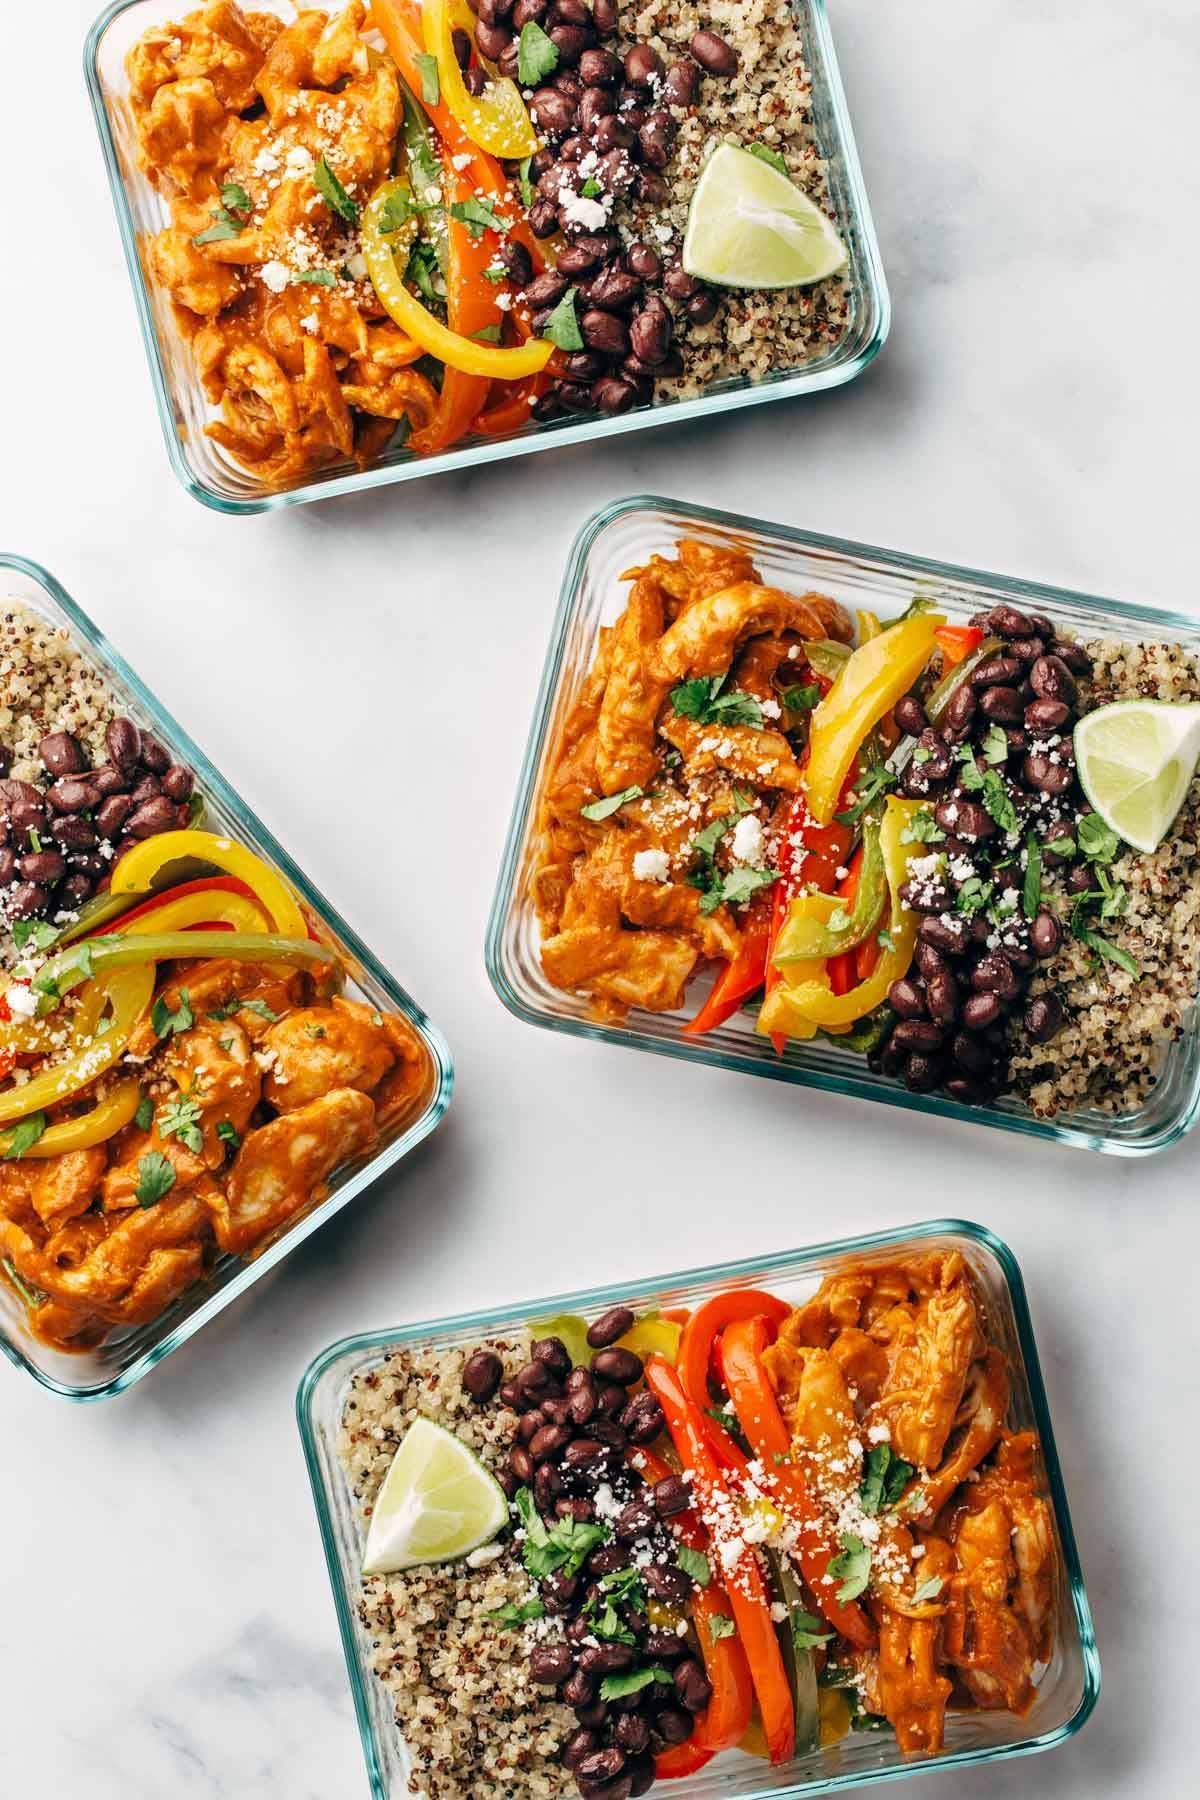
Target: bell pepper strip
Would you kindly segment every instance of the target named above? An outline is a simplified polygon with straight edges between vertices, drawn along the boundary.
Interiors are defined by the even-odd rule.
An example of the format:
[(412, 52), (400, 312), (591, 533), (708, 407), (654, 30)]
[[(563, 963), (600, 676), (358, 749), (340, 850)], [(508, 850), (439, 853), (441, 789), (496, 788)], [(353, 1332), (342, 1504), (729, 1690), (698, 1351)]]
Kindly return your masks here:
[(72, 935), (65, 932), (55, 947), (60, 948), (79, 937), (96, 935), (108, 928), (126, 930), (133, 921), (155, 912), (168, 900), (174, 901), (196, 894), (207, 894), (216, 898), (229, 895), (239, 895), (252, 900), (253, 896), (247, 884), (231, 876), (210, 876), (195, 879), (147, 896), (139, 902), (121, 894), (115, 897), (121, 902), (121, 910), (108, 919), (102, 919), (89, 930)]
[(134, 1030), (146, 1012), (153, 994), (154, 971), (143, 955), (135, 966), (116, 969), (105, 983), (112, 1014), (106, 1029), (83, 1047), (73, 1048), (62, 1060), (42, 1070), (19, 1087), (0, 1093), (0, 1124), (6, 1124), (51, 1107), (91, 1084), (117, 1062)]
[(970, 678), (978, 666), (1002, 648), (1001, 640), (991, 636), (982, 642), (977, 649), (969, 653), (957, 664), (946, 672), (930, 694), (925, 704), (926, 713), (932, 725), (940, 724), (953, 697)]
[[(660, 1354), (673, 1363), (677, 1359), (682, 1328), (679, 1323), (657, 1313), (649, 1313), (635, 1321), (634, 1325), (616, 1341), (617, 1347), (629, 1350), (643, 1359), (651, 1353)], [(583, 1360), (586, 1366), (592, 1353), (590, 1349)]]
[(981, 645), (984, 635), (983, 630), (977, 627), (946, 624), (937, 628), (934, 633), (935, 641), (942, 654), (943, 666), (948, 670), (956, 666)]
[[(755, 1551), (752, 1545), (743, 1543), (728, 1574), (727, 1597), (738, 1636), (748, 1664), (773, 1766), (790, 1760), (795, 1742), (792, 1696), (770, 1612), (771, 1598)], [(644, 1367), (647, 1386), (662, 1406), (669, 1432), (685, 1469), (689, 1471), (700, 1514), (729, 1516), (736, 1504), (712, 1449), (703, 1414), (689, 1399), (674, 1368), (661, 1358), (651, 1356)]]
[(883, 627), (877, 614), (872, 611), (863, 609), (856, 609), (857, 636), (860, 643), (865, 643), (881, 634)]
[[(45, 1159), (93, 1146), (108, 1140), (132, 1120), (142, 1099), (142, 1091), (138, 1082), (129, 1080), (116, 1086), (88, 1112), (50, 1125), (33, 1145), (16, 1155), (16, 1160)], [(0, 1134), (0, 1158), (12, 1158), (12, 1132)]]
[(827, 1029), (850, 1026), (883, 1003), (893, 982), (907, 972), (915, 948), (918, 916), (904, 907), (898, 891), (906, 879), (909, 861), (924, 852), (924, 846), (915, 840), (905, 844), (903, 834), (922, 801), (906, 800), (889, 795), (879, 833), (891, 900), (887, 929), (889, 941), (870, 977), (840, 997), (816, 981), (784, 982), (768, 993), (760, 1017), (759, 1030), (781, 1030), (790, 1035), (801, 1023)]
[(710, 1375), (719, 1379), (720, 1372), (715, 1357), (717, 1341), (728, 1324), (740, 1318), (762, 1316), (778, 1326), (791, 1310), (785, 1303), (763, 1290), (744, 1288), (724, 1290), (704, 1302), (693, 1312), (684, 1329), (680, 1343), (678, 1359), (679, 1378), (686, 1396), (702, 1412), (713, 1404), (709, 1385)]
[(434, 140), (425, 115), (403, 79), (400, 84), (403, 113), (401, 130), (404, 144), (403, 166), (411, 185), (415, 202), (420, 209), (419, 233), (432, 245), (438, 268), (444, 278), (448, 268), (448, 232), (441, 185), (441, 171)]
[(668, 1780), (686, 1777), (696, 1772), (712, 1760), (715, 1753), (701, 1746), (693, 1735), (682, 1743), (670, 1747), (655, 1756), (655, 1780)]
[(336, 960), (336, 950), (305, 938), (299, 939), (276, 935), (194, 930), (141, 935), (109, 934), (91, 938), (48, 959), (30, 984), (47, 1010), (52, 1010), (62, 996), (94, 975), (106, 974), (111, 970), (152, 966), (161, 962), (219, 957), (242, 961), (325, 964)]
[[(408, 219), (393, 232), (384, 232), (382, 220), (389, 200), (409, 191), (406, 183), (392, 179), (379, 185), (362, 216), (361, 233), (362, 249), (378, 300), (393, 321), (448, 369), (485, 380), (515, 380), (542, 370), (554, 355), (554, 345), (545, 339), (531, 339), (517, 347), (505, 347), (477, 340), (438, 320), (405, 285), (404, 270), (395, 252), (405, 252), (415, 236), (415, 218)], [(450, 272), (448, 276), (448, 316), (457, 324), (469, 325), (477, 309), (475, 296), (468, 296), (469, 276), (477, 259), (468, 255), (469, 235), (457, 221), (450, 222)], [(465, 405), (460, 393), (455, 402), (466, 423), (478, 413), (487, 388), (470, 389), (470, 406)], [(430, 434), (445, 430), (445, 424), (435, 419), (426, 430)], [(464, 178), (456, 173), (456, 186), (467, 187)], [(456, 258), (464, 265), (461, 274), (456, 274)], [(488, 251), (479, 271), (492, 260)]]
[(831, 685), (840, 677), (852, 653), (851, 647), (836, 640), (805, 640), (802, 645), (804, 658), (815, 675)]
[(474, 144), (498, 158), (519, 159), (536, 154), (539, 140), (519, 90), (512, 80), (495, 74), (479, 97), (469, 94), (452, 45), (455, 26), (473, 36), (476, 20), (464, 0), (422, 0), (422, 22), (425, 48), (436, 60), (441, 98)]
[(206, 863), (241, 882), (264, 908), (274, 932), (289, 937), (303, 938), (308, 934), (304, 917), (287, 881), (275, 870), (243, 846), (224, 836), (192, 829), (163, 833), (140, 843), (125, 854), (114, 867), (110, 886), (115, 894), (132, 893), (145, 900), (159, 877), (173, 864), (192, 859)]
[(813, 711), (809, 739), (809, 755), (806, 771), (806, 798), (810, 812), (818, 824), (828, 824), (836, 810), (841, 789), (868, 734), (912, 686), (925, 667), (933, 647), (935, 628), (945, 620), (937, 614), (923, 614), (905, 619), (853, 651), (836, 683)]
[[(839, 957), (863, 944), (876, 931), (889, 894), (880, 839), (879, 817), (868, 814), (863, 821), (863, 842), (837, 894), (841, 903), (834, 913), (843, 915), (837, 924), (826, 922), (807, 903), (808, 895), (794, 900), (774, 952), (773, 962), (784, 969), (790, 963), (818, 958)], [(853, 881), (853, 894), (847, 891)]]
[(684, 1035), (698, 1036), (718, 1027), (738, 1012), (743, 1002), (763, 986), (772, 934), (772, 904), (769, 892), (762, 891), (753, 899), (737, 953), (725, 966), (696, 1015), (684, 1028)]
[(202, 891), (180, 896), (168, 892), (157, 906), (138, 910), (137, 918), (121, 918), (116, 927), (116, 934), (140, 936), (158, 932), (173, 932), (206, 927), (212, 930), (226, 928), (246, 934), (269, 932), (270, 923), (263, 909), (250, 897), (234, 893), (220, 894)]
[[(690, 1616), (697, 1634), (708, 1678), (713, 1690), (708, 1706), (696, 1719), (692, 1738), (686, 1741), (705, 1751), (707, 1757), (737, 1745), (745, 1731), (753, 1709), (754, 1689), (745, 1654), (736, 1636), (714, 1638), (712, 1620), (718, 1616), (728, 1619), (731, 1615), (729, 1598), (714, 1569), (706, 1586), (695, 1590), (690, 1602)], [(709, 1549), (708, 1534), (692, 1508), (674, 1516), (670, 1523), (678, 1539), (692, 1550), (707, 1556)], [(629, 1455), (631, 1464), (649, 1485), (677, 1473), (651, 1451), (640, 1448)]]
[(511, 435), (530, 421), (533, 405), (548, 388), (552, 378), (548, 372), (544, 371), (511, 385), (504, 398), (480, 413), (472, 423), (471, 429), (479, 435), (497, 437)]
[[(449, 329), (478, 345), (492, 338), (499, 345), (505, 318), (497, 302), (497, 287), (487, 279), (485, 271), (494, 261), (494, 244), (486, 231), (471, 235), (465, 224), (446, 211), (447, 236), (446, 309)], [(487, 399), (492, 383), (476, 374), (447, 366), (432, 416), (411, 433), (408, 445), (417, 456), (440, 452), (466, 435)], [(450, 205), (475, 201), (475, 194), (469, 175), (470, 164), (460, 171), (445, 144), (441, 148), (441, 187)]]
[(721, 1363), (726, 1384), (742, 1430), (767, 1474), (769, 1495), (800, 1528), (793, 1554), (825, 1619), (857, 1648), (868, 1649), (875, 1644), (875, 1633), (867, 1614), (854, 1602), (839, 1604), (836, 1584), (828, 1579), (828, 1564), (838, 1553), (821, 1510), (811, 1498), (800, 1466), (791, 1460), (791, 1435), (761, 1355), (776, 1334), (764, 1318), (745, 1318), (730, 1323), (721, 1338)]

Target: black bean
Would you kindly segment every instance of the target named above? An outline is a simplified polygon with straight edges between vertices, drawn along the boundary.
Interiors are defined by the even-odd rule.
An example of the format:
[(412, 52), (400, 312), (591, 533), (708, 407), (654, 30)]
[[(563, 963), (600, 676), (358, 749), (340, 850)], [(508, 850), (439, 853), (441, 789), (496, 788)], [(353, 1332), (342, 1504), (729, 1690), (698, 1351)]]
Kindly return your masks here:
[(499, 1388), (503, 1373), (500, 1358), (493, 1352), (479, 1349), (468, 1359), (463, 1368), (463, 1387), (477, 1403), (483, 1404), (491, 1400)]
[(943, 1082), (943, 1087), (947, 1096), (963, 1104), (979, 1104), (987, 1097), (986, 1090), (980, 1082), (972, 1078), (960, 1075), (947, 1078)]
[(502, 1382), (499, 1391), (499, 1397), (502, 1404), (510, 1409), (514, 1409), (518, 1406), (519, 1394), (514, 1382), (509, 1380)]
[(597, 1467), (610, 1459), (611, 1453), (609, 1447), (594, 1440), (583, 1438), (576, 1438), (568, 1443), (563, 1454), (564, 1465), (574, 1470)]
[(482, 96), (489, 84), (486, 72), (479, 65), (474, 65), (463, 71), (463, 83), (468, 93), (477, 98)]
[(606, 1381), (627, 1387), (638, 1381), (643, 1373), (643, 1360), (633, 1352), (616, 1346), (603, 1348), (593, 1356), (591, 1367), (594, 1374)]
[(1038, 735), (1054, 733), (1070, 719), (1070, 707), (1063, 701), (1041, 697), (1027, 704), (1024, 715), (1024, 723), (1027, 730)]
[(979, 709), (991, 722), (1014, 723), (1023, 718), (1024, 704), (1020, 694), (1016, 688), (1006, 685), (995, 685), (979, 690)]
[(627, 1402), (627, 1395), (624, 1386), (614, 1382), (602, 1382), (596, 1391), (596, 1410), (608, 1419), (615, 1420), (623, 1409)]
[(131, 785), (131, 778), (113, 764), (105, 764), (91, 771), (88, 776), (88, 780), (102, 798), (128, 791)]
[(935, 819), (938, 826), (944, 831), (955, 835), (970, 844), (982, 841), (993, 835), (996, 829), (995, 823), (983, 807), (974, 802), (956, 799), (948, 799), (939, 803), (935, 809)]
[(598, 119), (591, 134), (597, 153), (603, 156), (618, 150), (627, 150), (634, 144), (636, 134), (633, 126), (609, 112)]
[(643, 1572), (643, 1582), (648, 1592), (655, 1598), (667, 1604), (677, 1604), (687, 1599), (691, 1593), (693, 1584), (690, 1577), (679, 1567), (653, 1561)]
[(585, 51), (580, 59), (579, 70), (580, 76), (587, 87), (609, 87), (621, 82), (623, 71), (621, 61), (610, 51), (599, 48), (592, 48)]
[(941, 1025), (925, 1020), (908, 1019), (900, 1022), (895, 1026), (891, 1040), (897, 1048), (909, 1052), (919, 1052), (927, 1054), (940, 1048), (944, 1037), (944, 1031)]
[(979, 688), (1001, 684), (1012, 684), (1024, 674), (1019, 660), (1011, 656), (997, 655), (986, 660), (974, 669), (970, 677), (972, 685)]
[(1044, 959), (1055, 954), (1061, 941), (1061, 929), (1055, 915), (1044, 909), (1039, 911), (1030, 926), (1030, 937), (1032, 949), (1037, 957)]
[(1039, 635), (1025, 639), (1015, 640), (1009, 647), (1009, 655), (1021, 664), (1032, 664), (1037, 658), (1045, 653), (1045, 642)]
[(590, 1554), (587, 1560), (587, 1569), (590, 1576), (598, 1579), (612, 1574), (630, 1566), (631, 1558), (628, 1549), (623, 1545), (613, 1542), (604, 1545)]
[(700, 1712), (707, 1706), (712, 1694), (712, 1687), (701, 1664), (694, 1658), (689, 1657), (679, 1663), (673, 1671), (674, 1686), (680, 1700), (687, 1711), (694, 1714)]
[(1061, 1002), (1054, 993), (1046, 993), (1037, 996), (1031, 1001), (1025, 1013), (1023, 1023), (1026, 1034), (1036, 1043), (1046, 1043), (1061, 1029), (1064, 1019), (1064, 1011)]
[(562, 1570), (555, 1570), (540, 1583), (539, 1593), (548, 1611), (561, 1616), (571, 1611), (582, 1584), (579, 1576), (569, 1574)]
[(569, 1647), (564, 1643), (538, 1645), (530, 1652), (528, 1664), (530, 1678), (538, 1685), (559, 1687), (572, 1672), (573, 1660)]
[(43, 737), (39, 745), (39, 755), (46, 770), (53, 777), (79, 774), (87, 768), (87, 760), (77, 739), (66, 731), (56, 731)]
[(38, 800), (17, 802), (10, 811), (8, 823), (14, 841), (24, 842), (30, 831), (44, 831), (47, 827), (47, 815), (45, 806)]
[(570, 1355), (560, 1338), (552, 1336), (533, 1342), (531, 1349), (531, 1359), (545, 1365), (551, 1374), (561, 1379), (571, 1372), (572, 1364)]
[(980, 959), (970, 973), (970, 985), (976, 994), (994, 994), (1002, 1000), (1013, 1000), (1020, 989), (1012, 963), (1002, 951), (992, 951)]
[(588, 28), (570, 24), (553, 25), (548, 34), (559, 55), (561, 63), (569, 67), (576, 65), (582, 55), (594, 42), (594, 33)]
[(591, 1501), (584, 1496), (570, 1496), (556, 1499), (554, 1511), (559, 1518), (569, 1517), (580, 1523), (590, 1522), (594, 1516), (594, 1507)]
[(1068, 641), (1057, 640), (1053, 647), (1053, 652), (1067, 667), (1075, 675), (1089, 675), (1092, 671), (1092, 660), (1081, 645)]
[(944, 724), (956, 742), (966, 735), (977, 710), (978, 702), (975, 692), (968, 683), (963, 683), (953, 694), (947, 706), (944, 716)]
[(657, 253), (648, 245), (640, 241), (635, 241), (624, 250), (624, 263), (629, 272), (644, 281), (653, 281), (659, 278), (661, 271), (661, 260)]
[(983, 1074), (991, 1065), (992, 1058), (987, 1048), (980, 1038), (964, 1031), (956, 1034), (951, 1045), (951, 1054), (955, 1062), (969, 1073), (975, 1075)]
[(618, 0), (592, 0), (592, 17), (594, 27), (601, 38), (612, 36), (617, 31), (619, 23), (619, 11)]
[(621, 312), (633, 306), (640, 296), (643, 285), (638, 278), (616, 267), (610, 266), (601, 270), (586, 287), (583, 297), (587, 305), (608, 311)]
[[(578, 1709), (586, 1709), (595, 1702), (598, 1685), (597, 1679), (581, 1668), (576, 1668), (567, 1680), (561, 1693), (564, 1703)], [(603, 1722), (603, 1710), (597, 1725)]]
[(690, 58), (673, 61), (668, 68), (660, 91), (662, 99), (667, 106), (683, 109), (689, 109), (695, 102), (702, 77), (699, 65)]
[(511, 237), (501, 238), (496, 254), (497, 258), (505, 269), (511, 281), (519, 288), (524, 288), (533, 277), (533, 268), (531, 255), (526, 245)]
[(897, 724), (903, 732), (911, 736), (917, 737), (927, 728), (928, 720), (924, 708), (916, 697), (907, 693), (895, 704), (894, 715)]
[(118, 717), (107, 726), (105, 737), (106, 746), (113, 764), (124, 770), (132, 770), (142, 758), (142, 738), (137, 726), (128, 717)]
[(600, 1738), (596, 1732), (580, 1728), (568, 1739), (561, 1752), (562, 1761), (567, 1768), (574, 1771), (581, 1760), (600, 1746)]
[(913, 1020), (923, 1018), (926, 1010), (924, 994), (914, 981), (906, 977), (893, 982), (888, 993), (888, 1001), (901, 1020)]
[(949, 969), (933, 976), (927, 984), (926, 1002), (931, 1019), (943, 1026), (952, 1025), (957, 1016), (959, 999), (958, 984)]
[(987, 616), (987, 623), (993, 633), (1006, 638), (1025, 638), (1035, 634), (1032, 621), (1029, 616), (1009, 604), (1001, 604), (992, 609)]
[(518, 1443), (511, 1446), (508, 1457), (508, 1465), (512, 1473), (520, 1483), (527, 1484), (532, 1480), (534, 1472), (534, 1463), (527, 1446)]
[(627, 1502), (613, 1524), (613, 1530), (618, 1540), (627, 1543), (632, 1543), (648, 1535), (657, 1522), (658, 1515), (652, 1503), (642, 1494)]
[(616, 1451), (625, 1450), (628, 1440), (623, 1427), (613, 1418), (600, 1417), (589, 1421), (582, 1429), (582, 1434)]
[(58, 851), (44, 849), (21, 856), (18, 862), (19, 872), (24, 880), (51, 887), (66, 875), (68, 866), (65, 857)]
[(580, 1669), (588, 1675), (603, 1675), (620, 1672), (629, 1668), (635, 1660), (635, 1652), (632, 1646), (614, 1642), (599, 1642), (592, 1645), (586, 1645), (581, 1649), (578, 1660)]
[(689, 1486), (680, 1475), (672, 1475), (663, 1478), (654, 1484), (652, 1489), (655, 1506), (661, 1518), (669, 1518), (691, 1507), (691, 1495)]
[(630, 1782), (629, 1794), (631, 1800), (638, 1800), (651, 1790), (657, 1778), (657, 1770), (653, 1755), (648, 1752), (628, 1762), (625, 1774)]
[(700, 291), (699, 283), (683, 269), (679, 262), (673, 262), (666, 268), (662, 279), (665, 292), (672, 298), (682, 302)]
[(923, 919), (918, 928), (918, 941), (930, 945), (944, 955), (952, 957), (962, 954), (967, 942), (968, 928), (965, 920), (952, 915), (948, 922), (941, 917)]
[(93, 823), (99, 836), (110, 841), (116, 838), (123, 827), (126, 819), (133, 808), (132, 797), (126, 794), (110, 794), (107, 798), (103, 799), (93, 814)]
[(648, 1721), (639, 1713), (625, 1713), (618, 1719), (613, 1730), (614, 1739), (627, 1756), (638, 1756), (648, 1748), (650, 1740), (650, 1729)]
[(19, 918), (31, 917), (44, 912), (49, 902), (50, 894), (48, 889), (32, 882), (24, 881), (11, 888), (5, 898), (5, 905), (10, 915)]
[[(576, 1705), (574, 1709), (578, 1723), (589, 1729), (599, 1730), (604, 1724), (608, 1716), (608, 1708), (605, 1702), (597, 1699), (587, 1706)], [(570, 1679), (573, 1681), (578, 1677), (574, 1676)], [(566, 1687), (563, 1692), (565, 1698)], [(567, 1687), (571, 1686), (569, 1681)]]
[[(554, 235), (558, 228), (557, 208), (553, 202), (539, 197), (528, 210), (527, 218), (533, 235), (540, 240)], [(538, 404), (550, 397), (542, 396)]]
[(606, 1798), (609, 1791), (607, 1784), (616, 1781), (624, 1769), (625, 1759), (623, 1751), (615, 1744), (591, 1753), (579, 1761), (575, 1771), (581, 1794), (588, 1800), (593, 1800), (587, 1784), (597, 1784), (603, 1787)]
[(646, 1390), (634, 1396), (620, 1413), (620, 1422), (626, 1431), (630, 1442), (636, 1445), (645, 1445), (653, 1442), (665, 1429), (665, 1421), (662, 1409), (656, 1398)]
[(962, 1023), (968, 1031), (982, 1031), (999, 1019), (1002, 1012), (1001, 1002), (996, 992), (973, 993), (965, 1001), (962, 1013)]
[(482, 56), (492, 61), (498, 61), (503, 52), (511, 44), (513, 36), (511, 29), (506, 25), (498, 23), (491, 23), (481, 17), (476, 22), (474, 34), (475, 42)]
[(91, 810), (97, 805), (99, 798), (96, 790), (88, 780), (73, 776), (68, 776), (55, 781), (48, 789), (45, 798), (54, 811), (62, 813), (77, 813)]
[(671, 316), (662, 300), (654, 295), (649, 302), (634, 315), (630, 328), (631, 351), (644, 363), (653, 366), (662, 363), (670, 348), (672, 332)]
[(663, 66), (661, 59), (655, 50), (647, 44), (635, 44), (624, 55), (624, 73), (626, 82), (633, 88), (647, 88), (662, 74)]
[(740, 61), (735, 50), (718, 34), (709, 30), (696, 31), (690, 40), (689, 49), (693, 58), (707, 72), (715, 75), (730, 76), (736, 73)]
[(649, 168), (660, 171), (666, 168), (675, 136), (675, 124), (669, 113), (661, 109), (655, 111), (639, 129), (638, 141), (643, 159)]
[(545, 1423), (538, 1429), (529, 1442), (529, 1449), (535, 1463), (557, 1459), (571, 1440), (573, 1428), (565, 1424)]
[(585, 0), (554, 0), (553, 11), (556, 19), (563, 22), (591, 28), (592, 23), (592, 15), (590, 7)]
[[(576, 104), (568, 95), (551, 86), (543, 86), (535, 91), (529, 103), (531, 117), (540, 129), (550, 135), (565, 135), (574, 123), (576, 112)], [(544, 195), (541, 183), (552, 170), (547, 170), (539, 178), (539, 193)]]
[(689, 320), (696, 324), (704, 324), (709, 322), (715, 317), (718, 310), (718, 301), (710, 291), (700, 291), (684, 302), (684, 310)]
[[(1066, 792), (1072, 785), (1074, 778), (1073, 770), (1066, 762), (1052, 760), (1049, 753), (1036, 752), (1025, 757), (1022, 767), (1022, 777), (1027, 786), (1052, 796), (1057, 796)], [(1061, 758), (1061, 751), (1054, 753)]]
[(1058, 700), (1073, 706), (1076, 698), (1076, 685), (1074, 677), (1061, 656), (1047, 655), (1038, 659), (1029, 670), (1029, 678), (1035, 694), (1041, 699)]
[(939, 1085), (943, 1071), (943, 1064), (940, 1057), (921, 1052), (915, 1052), (908, 1055), (903, 1072), (904, 1084), (913, 1092), (930, 1092)]

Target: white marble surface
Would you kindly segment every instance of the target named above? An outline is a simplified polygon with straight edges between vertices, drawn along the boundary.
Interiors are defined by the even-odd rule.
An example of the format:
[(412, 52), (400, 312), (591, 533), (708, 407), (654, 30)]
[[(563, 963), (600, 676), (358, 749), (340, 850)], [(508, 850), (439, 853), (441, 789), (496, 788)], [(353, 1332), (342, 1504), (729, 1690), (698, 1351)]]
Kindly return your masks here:
[[(1193, 0), (830, 2), (897, 311), (892, 343), (860, 384), (825, 397), (263, 519), (228, 523), (186, 498), (167, 469), (78, 64), (92, 0), (13, 3), (0, 10), (0, 322), (4, 353), (0, 541), (49, 564), (437, 1018), (457, 1052), (460, 1092), (445, 1128), (407, 1167), (122, 1401), (73, 1410), (0, 1365), (0, 1792), (130, 1800), (353, 1800), (367, 1789), (291, 1408), (308, 1358), (341, 1333), (488, 1302), (954, 1211), (986, 1221), (1012, 1243), (1025, 1266), (1106, 1669), (1100, 1711), (1078, 1740), (1051, 1756), (959, 1776), (962, 1795), (1174, 1800), (1193, 1768), (1196, 1331), (1190, 1293), (1200, 1141), (1143, 1165), (1122, 1164), (556, 1038), (517, 1024), (495, 1001), (481, 966), (484, 923), (562, 561), (574, 529), (598, 503), (639, 488), (1196, 612), (1195, 96), (1200, 83), (1200, 19)], [(953, 1791), (932, 1772), (907, 1784), (909, 1800)], [(579, 1222), (604, 1214), (604, 1239), (589, 1242)]]

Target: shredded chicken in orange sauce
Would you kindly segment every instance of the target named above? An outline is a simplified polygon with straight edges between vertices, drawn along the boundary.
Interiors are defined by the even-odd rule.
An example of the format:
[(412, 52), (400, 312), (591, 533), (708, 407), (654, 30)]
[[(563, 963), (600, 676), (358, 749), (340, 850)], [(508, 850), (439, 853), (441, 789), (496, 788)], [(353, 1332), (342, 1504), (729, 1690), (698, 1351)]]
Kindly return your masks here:
[[(749, 556), (734, 549), (684, 539), (675, 561), (659, 557), (628, 573), (634, 584), (626, 608), (613, 626), (602, 630), (594, 662), (560, 736), (541, 797), (534, 895), (542, 931), (542, 966), (553, 985), (588, 995), (599, 1015), (619, 1018), (631, 1006), (666, 1012), (680, 1007), (689, 981), (703, 961), (733, 960), (740, 944), (745, 908), (734, 899), (705, 911), (702, 892), (691, 882), (697, 837), (720, 820), (728, 823), (710, 860), (718, 873), (734, 867), (734, 820), (754, 820), (765, 858), (781, 801), (801, 789), (800, 765), (784, 731), (789, 672), (801, 666), (805, 639), (852, 640), (852, 621), (836, 602), (820, 594), (793, 595), (762, 583)], [(718, 697), (745, 695), (758, 702), (759, 723), (701, 723), (677, 710), (671, 696), (681, 685), (703, 677), (724, 678)], [(638, 791), (605, 818), (588, 819), (582, 809), (632, 788)]]
[[(815, 1297), (784, 1321), (777, 1342), (763, 1353), (810, 1490), (844, 1543), (848, 1534), (870, 1550), (870, 1580), (865, 1600), (878, 1631), (878, 1648), (854, 1654), (854, 1682), (865, 1710), (887, 1717), (906, 1753), (940, 1750), (947, 1706), (1025, 1712), (1033, 1702), (1037, 1677), (1051, 1655), (1055, 1624), (1057, 1554), (1051, 1508), (1044, 1494), (1037, 1438), (1008, 1430), (1009, 1376), (1004, 1352), (989, 1340), (984, 1302), (961, 1253), (936, 1251), (890, 1264), (865, 1264), (828, 1277)], [(909, 1466), (895, 1504), (864, 1514), (861, 1490), (868, 1459), (881, 1445)]]

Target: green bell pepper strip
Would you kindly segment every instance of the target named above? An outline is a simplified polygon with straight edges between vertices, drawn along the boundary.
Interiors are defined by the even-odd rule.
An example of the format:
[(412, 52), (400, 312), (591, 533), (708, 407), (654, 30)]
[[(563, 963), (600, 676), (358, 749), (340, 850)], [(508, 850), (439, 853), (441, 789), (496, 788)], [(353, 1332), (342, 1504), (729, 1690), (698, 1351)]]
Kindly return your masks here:
[(854, 949), (867, 940), (877, 928), (888, 897), (887, 877), (880, 841), (880, 811), (877, 807), (864, 816), (862, 838), (862, 861), (854, 899), (843, 923), (836, 925), (823, 924), (817, 917), (805, 917), (799, 908), (794, 907), (780, 935), (773, 959), (780, 968), (790, 963), (837, 956)]
[(327, 963), (336, 960), (336, 950), (322, 944), (276, 935), (194, 931), (159, 934), (96, 936), (49, 959), (29, 985), (40, 995), (39, 1016), (52, 1010), (62, 996), (91, 977), (111, 969), (176, 960), (193, 960), (211, 957), (255, 961)]
[(897, 1019), (893, 1009), (886, 1003), (864, 1018), (851, 1030), (838, 1034), (821, 1033), (835, 1046), (865, 1055), (876, 1049), (890, 1030)]
[(948, 671), (932, 691), (925, 705), (926, 714), (931, 724), (938, 725), (944, 716), (953, 697), (965, 683), (969, 681), (976, 668), (1002, 649), (1001, 641), (994, 637), (987, 637), (977, 649)]
[(837, 680), (851, 654), (851, 646), (831, 640), (806, 640), (803, 644), (804, 658), (815, 673), (830, 681)]

